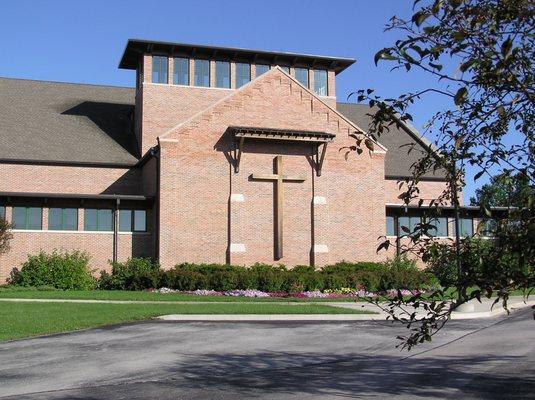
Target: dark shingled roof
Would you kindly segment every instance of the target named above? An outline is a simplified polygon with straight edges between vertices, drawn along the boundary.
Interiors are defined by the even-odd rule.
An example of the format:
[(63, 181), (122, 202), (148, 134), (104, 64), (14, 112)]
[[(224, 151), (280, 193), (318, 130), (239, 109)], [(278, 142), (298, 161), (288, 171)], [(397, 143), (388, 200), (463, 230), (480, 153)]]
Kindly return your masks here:
[(0, 161), (26, 161), (74, 164), (98, 164), (131, 166), (137, 164), (139, 157), (131, 117), (134, 107), (134, 89), (116, 87), (0, 78)]
[[(408, 153), (409, 147), (404, 145), (416, 143), (418, 148), (425, 152), (429, 151), (432, 146), (430, 142), (417, 132), (415, 128), (408, 124), (404, 124), (406, 129), (400, 128), (399, 130), (395, 125), (389, 126), (390, 130), (381, 134), (377, 140), (387, 148), (385, 163), (385, 174), (387, 178), (398, 178), (411, 177), (411, 167), (423, 154), (419, 151), (412, 151)], [(372, 109), (367, 105), (361, 104), (337, 103), (337, 110), (363, 130), (367, 131), (370, 125)], [(427, 173), (423, 175), (424, 178), (441, 180), (445, 178), (445, 172), (440, 170), (433, 173)]]

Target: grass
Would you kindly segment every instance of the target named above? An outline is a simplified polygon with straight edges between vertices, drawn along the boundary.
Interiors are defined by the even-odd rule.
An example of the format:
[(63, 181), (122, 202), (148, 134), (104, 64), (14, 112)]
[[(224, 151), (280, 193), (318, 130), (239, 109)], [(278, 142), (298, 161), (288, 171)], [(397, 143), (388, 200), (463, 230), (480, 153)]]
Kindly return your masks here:
[(164, 314), (362, 314), (366, 311), (346, 309), (315, 304), (290, 305), (280, 304), (249, 304), (239, 303), (217, 304), (91, 304), (69, 303), (3, 302), (0, 306), (0, 340), (18, 339), (28, 337), (47, 334), (66, 332), (112, 324), (150, 319)]
[(31, 290), (19, 288), (8, 288), (0, 288), (0, 298), (18, 298), (33, 299), (37, 298), (48, 299), (86, 299), (109, 300), (153, 301), (173, 301), (196, 302), (237, 302), (241, 303), (250, 302), (311, 302), (334, 301), (344, 301), (355, 302), (354, 298), (323, 299), (319, 298), (254, 298), (223, 296), (202, 296), (174, 293), (165, 294), (142, 291), (123, 291), (99, 290), (87, 291)]

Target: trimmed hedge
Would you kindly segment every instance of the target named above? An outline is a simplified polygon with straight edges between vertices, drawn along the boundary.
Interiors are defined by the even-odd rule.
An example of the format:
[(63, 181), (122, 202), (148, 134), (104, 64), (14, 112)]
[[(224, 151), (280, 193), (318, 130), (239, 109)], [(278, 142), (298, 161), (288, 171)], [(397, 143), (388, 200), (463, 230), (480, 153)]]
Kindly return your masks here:
[(381, 291), (391, 289), (416, 289), (435, 284), (436, 280), (426, 272), (418, 269), (413, 261), (403, 258), (398, 258), (384, 263), (374, 263), (370, 262), (356, 263), (342, 262), (317, 270), (309, 266), (296, 266), (292, 270), (280, 265), (255, 264), (249, 268), (223, 264), (194, 264), (186, 263), (177, 265), (171, 270), (161, 270), (159, 265), (147, 259), (131, 259), (124, 263), (113, 264), (111, 274), (102, 272), (98, 287), (105, 289), (137, 290), (161, 287), (166, 287), (183, 291), (190, 291), (198, 289), (224, 291), (239, 289), (253, 289), (269, 292), (283, 292), (294, 293), (304, 291), (350, 288), (361, 288), (371, 291)]
[(56, 251), (49, 254), (42, 251), (37, 255), (33, 256), (29, 256), (27, 261), (23, 264), (20, 270), (14, 270), (11, 274), (9, 281), (10, 284), (21, 286), (44, 287), (50, 287), (65, 290), (86, 290), (93, 289), (96, 284), (96, 280), (92, 275), (88, 267), (89, 257), (87, 253), (77, 251), (60, 253)]

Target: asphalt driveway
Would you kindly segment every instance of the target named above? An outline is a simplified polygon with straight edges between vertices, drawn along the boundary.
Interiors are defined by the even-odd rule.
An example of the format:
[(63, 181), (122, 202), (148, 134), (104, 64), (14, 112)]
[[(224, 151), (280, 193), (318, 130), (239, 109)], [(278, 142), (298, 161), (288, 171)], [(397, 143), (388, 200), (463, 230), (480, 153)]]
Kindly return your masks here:
[(535, 325), (531, 310), (523, 310), (506, 317), (481, 320), (453, 321), (432, 342), (407, 353), (395, 348), (397, 334), (404, 333), (405, 329), (386, 322), (372, 321), (344, 323), (187, 323), (149, 322), (115, 326), (69, 334), (0, 343), (0, 399), (222, 399), (255, 398), (269, 399), (336, 398), (412, 399), (416, 398), (495, 399), (535, 399)]

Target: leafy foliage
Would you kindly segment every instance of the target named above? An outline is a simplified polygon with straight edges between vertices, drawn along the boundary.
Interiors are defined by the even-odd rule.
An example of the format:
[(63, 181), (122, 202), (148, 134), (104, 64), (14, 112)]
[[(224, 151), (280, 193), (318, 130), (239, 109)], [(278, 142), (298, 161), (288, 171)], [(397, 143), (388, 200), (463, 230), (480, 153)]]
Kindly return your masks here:
[(501, 174), (492, 177), (489, 183), (476, 190), (476, 196), (470, 199), (471, 205), (483, 205), (487, 208), (498, 206), (505, 207), (522, 207), (529, 202), (529, 197), (534, 195), (535, 191), (535, 187), (529, 184), (528, 180), (524, 174), (515, 174), (510, 176), (507, 174)]
[(13, 236), (11, 232), (12, 226), (9, 222), (7, 222), (4, 218), (0, 217), (0, 254), (6, 253), (9, 249), (10, 247), (9, 243)]
[[(448, 319), (452, 310), (459, 304), (495, 292), (506, 306), (509, 291), (518, 288), (528, 290), (535, 263), (535, 196), (532, 189), (535, 183), (535, 87), (534, 83), (535, 37), (535, 3), (531, 0), (414, 0), (413, 15), (408, 18), (392, 17), (385, 30), (399, 33), (399, 38), (392, 46), (381, 49), (375, 56), (374, 63), (387, 62), (393, 65), (392, 70), (418, 71), (435, 78), (434, 83), (418, 91), (403, 93), (395, 98), (383, 98), (370, 89), (359, 89), (354, 94), (358, 101), (369, 103), (372, 120), (368, 135), (375, 139), (392, 127), (413, 119), (408, 110), (416, 102), (423, 101), (430, 95), (444, 99), (443, 105), (432, 116), (426, 125), (426, 132), (436, 139), (433, 147), (420, 153), (419, 160), (412, 165), (412, 178), (399, 182), (401, 201), (422, 206), (424, 201), (419, 196), (419, 184), (423, 174), (440, 170), (446, 173), (447, 189), (429, 203), (439, 216), (440, 206), (459, 205), (458, 190), (463, 185), (467, 165), (476, 168), (475, 181), (485, 175), (500, 175), (490, 185), (482, 189), (475, 200), (486, 217), (499, 219), (497, 236), (490, 246), (468, 242), (460, 243), (461, 274), (451, 271), (451, 260), (457, 250), (453, 241), (442, 244), (427, 235), (430, 224), (418, 224), (412, 232), (404, 232), (403, 252), (412, 252), (427, 261), (437, 258), (435, 269), (445, 281), (457, 284), (459, 300), (456, 304), (446, 301), (439, 291), (426, 302), (414, 298), (407, 301), (401, 297), (393, 300), (387, 309), (392, 318), (406, 324), (411, 333), (402, 339), (402, 345), (409, 348), (432, 337)], [(504, 215), (499, 215), (489, 207), (504, 201), (504, 186), (517, 185), (519, 190), (511, 192), (507, 188), (508, 205), (516, 205)], [(361, 154), (362, 148), (360, 136), (347, 150)], [(474, 262), (480, 267), (476, 276), (466, 279), (466, 274), (473, 272)], [(426, 310), (425, 316), (416, 318), (413, 308)], [(387, 248), (392, 244), (386, 239), (379, 248)], [(407, 151), (422, 151), (412, 144)], [(469, 291), (467, 284), (475, 285), (477, 290)]]
[(112, 270), (111, 275), (104, 271), (100, 274), (99, 287), (103, 289), (143, 290), (141, 289), (156, 287), (159, 280), (159, 264), (154, 262), (150, 259), (144, 258), (132, 258), (123, 263), (112, 263)]
[(96, 281), (88, 267), (89, 257), (86, 253), (75, 251), (62, 253), (55, 251), (49, 254), (42, 251), (37, 255), (29, 256), (27, 261), (23, 265), (20, 271), (16, 270), (12, 272), (10, 279), (10, 283), (14, 285), (38, 287), (43, 287), (47, 286), (64, 290), (87, 290), (95, 287)]
[(158, 264), (146, 259), (132, 259), (124, 263), (113, 264), (111, 274), (103, 271), (98, 287), (105, 289), (139, 290), (160, 287), (166, 287), (184, 291), (199, 290), (212, 290), (221, 291), (253, 289), (268, 292), (284, 292), (293, 293), (328, 289), (337, 290), (344, 288), (364, 288), (370, 291), (385, 291), (392, 288), (407, 289), (419, 289), (425, 287), (433, 281), (429, 274), (416, 268), (414, 261), (405, 258), (384, 263), (351, 263), (343, 262), (318, 270), (308, 266), (299, 266), (293, 269), (288, 269), (281, 265), (256, 264), (248, 268), (223, 264), (180, 264), (169, 270), (161, 270)]

